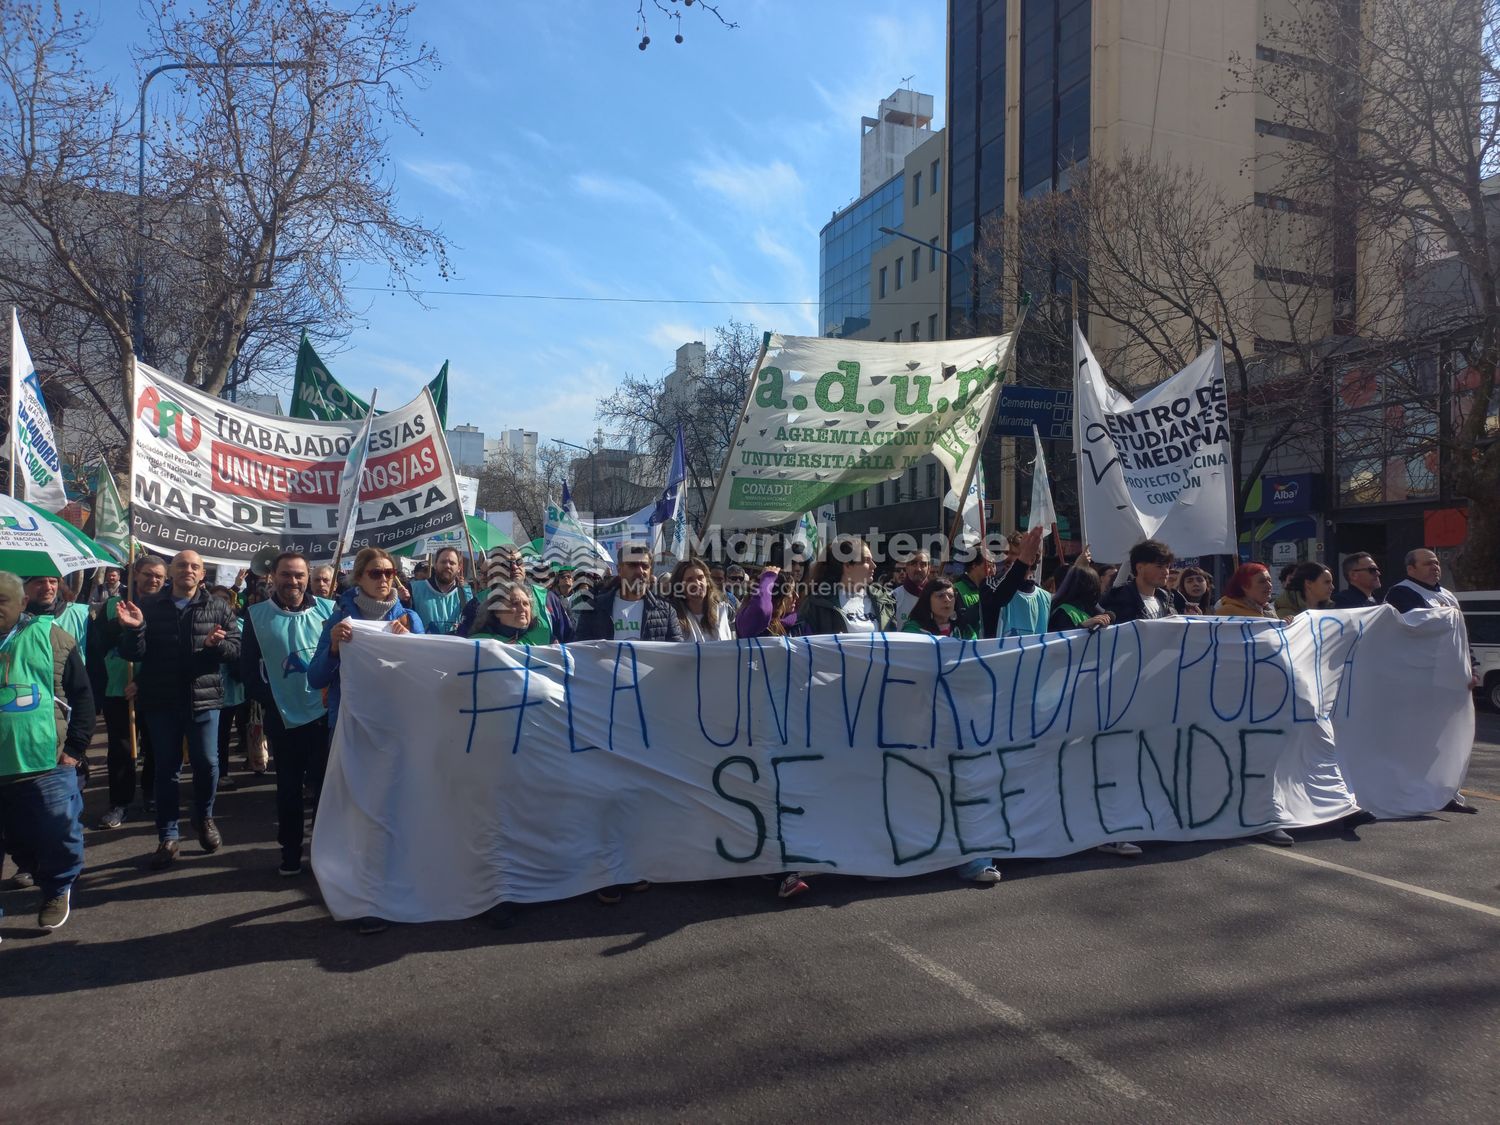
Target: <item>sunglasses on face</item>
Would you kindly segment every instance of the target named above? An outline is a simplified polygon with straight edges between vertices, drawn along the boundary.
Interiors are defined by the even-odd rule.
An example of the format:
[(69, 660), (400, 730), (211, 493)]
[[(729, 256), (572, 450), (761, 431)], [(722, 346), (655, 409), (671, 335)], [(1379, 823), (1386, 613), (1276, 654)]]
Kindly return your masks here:
[(391, 568), (367, 568), (364, 572), (364, 576), (377, 579), (388, 579), (393, 578), (396, 572)]

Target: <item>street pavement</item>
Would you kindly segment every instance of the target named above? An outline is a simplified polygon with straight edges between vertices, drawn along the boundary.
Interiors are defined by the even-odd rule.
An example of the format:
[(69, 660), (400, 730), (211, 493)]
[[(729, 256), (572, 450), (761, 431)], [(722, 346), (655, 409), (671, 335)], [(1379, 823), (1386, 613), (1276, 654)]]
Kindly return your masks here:
[[(176, 868), (158, 876), (145, 870), (155, 831), (142, 821), (88, 836), (88, 863), (68, 926), (51, 936), (35, 929), (36, 892), (0, 891), (0, 1043), (0, 1121), (482, 1122), (805, 1120), (1103, 1122), (1493, 1121), (1500, 1085), (1500, 717), (1482, 710), (1468, 788), (1482, 812), (1300, 832), (1294, 850), (1244, 842), (1153, 846), (1136, 862), (1099, 855), (1006, 863), (1003, 883), (983, 889), (940, 875), (879, 883), (829, 877), (789, 905), (762, 879), (660, 886), (608, 908), (586, 898), (522, 909), (506, 928), (482, 919), (360, 935), (328, 918), (313, 880), (277, 877), (272, 779), (236, 773), (241, 787), (219, 800), (225, 848), (209, 857), (189, 841)], [(89, 823), (98, 816), (104, 792), (89, 790)]]

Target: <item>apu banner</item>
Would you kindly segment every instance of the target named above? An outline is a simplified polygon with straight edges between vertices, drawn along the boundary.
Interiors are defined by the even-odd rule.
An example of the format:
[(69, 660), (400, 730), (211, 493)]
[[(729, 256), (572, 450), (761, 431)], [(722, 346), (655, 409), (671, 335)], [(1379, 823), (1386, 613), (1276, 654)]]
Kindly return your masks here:
[(532, 649), (458, 638), (393, 636), (365, 626), (341, 649), (342, 704), (311, 852), (320, 887), (335, 918), (374, 916), (409, 922), (474, 916), (499, 902), (550, 901), (633, 880), (700, 880), (785, 871), (901, 876), (949, 868), (975, 857), (1058, 857), (1111, 841), (1223, 839), (1334, 820), (1360, 806), (1382, 817), (1427, 813), (1449, 801), (1465, 774), (1474, 728), (1458, 615), (1445, 609), (1402, 615), (1384, 607), (1302, 615), (1290, 624), (1260, 619), (1168, 619), (1099, 630), (971, 642), (895, 634), (670, 644), (595, 642)]
[[(339, 533), (339, 484), (351, 446), (365, 425), (363, 420), (323, 422), (260, 414), (208, 395), (137, 363), (134, 412), (135, 460), (132, 469), (132, 534), (146, 547), (169, 554), (185, 549), (197, 550), (206, 561), (230, 563), (251, 558), (264, 547), (301, 550), (313, 562), (333, 560)], [(372, 544), (392, 550), (429, 535), (465, 525), (448, 451), (430, 394), (426, 389), (412, 403), (376, 418), (371, 427), (368, 458), (362, 475), (353, 550)]]
[(1083, 534), (1094, 558), (1123, 562), (1134, 544), (1151, 537), (1165, 540), (1180, 557), (1238, 553), (1232, 454), (1222, 348), (1218, 342), (1183, 369), (1135, 401), (1108, 386), (1102, 370), (1075, 321), (1074, 348), (1077, 376), (1075, 437)]
[(900, 475), (930, 452), (943, 464), (952, 481), (964, 481), (982, 442), (980, 431), (995, 401), (1010, 359), (1013, 335), (928, 343), (899, 344), (771, 335), (719, 484), (708, 525), (728, 529), (768, 526), (796, 519), (800, 514)]

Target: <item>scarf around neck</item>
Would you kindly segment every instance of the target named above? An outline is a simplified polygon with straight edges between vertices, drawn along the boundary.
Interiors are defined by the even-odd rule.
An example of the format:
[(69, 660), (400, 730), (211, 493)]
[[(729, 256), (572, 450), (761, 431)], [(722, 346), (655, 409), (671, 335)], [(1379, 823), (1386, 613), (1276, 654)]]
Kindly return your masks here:
[(398, 600), (394, 595), (389, 601), (379, 601), (368, 596), (361, 591), (357, 591), (354, 598), (354, 602), (362, 618), (368, 620), (379, 620), (387, 618), (397, 604)]

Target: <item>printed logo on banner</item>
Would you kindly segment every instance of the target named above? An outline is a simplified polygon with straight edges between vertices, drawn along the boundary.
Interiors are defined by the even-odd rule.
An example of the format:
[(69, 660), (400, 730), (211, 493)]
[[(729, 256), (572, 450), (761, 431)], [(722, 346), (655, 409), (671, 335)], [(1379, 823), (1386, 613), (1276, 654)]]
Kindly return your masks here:
[[(150, 414), (148, 423), (162, 441), (171, 440), (185, 453), (195, 450), (202, 438), (201, 427), (197, 419), (178, 403), (161, 397), (155, 388), (147, 386), (137, 398), (137, 418), (146, 419), (148, 410)], [(190, 424), (184, 427), (184, 418)]]
[(10, 531), (21, 531), (26, 532), (39, 530), (39, 523), (35, 517), (26, 517), (24, 521), (20, 518), (11, 516), (0, 516), (0, 528)]

